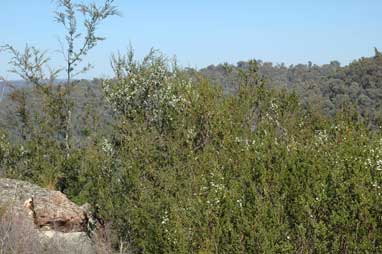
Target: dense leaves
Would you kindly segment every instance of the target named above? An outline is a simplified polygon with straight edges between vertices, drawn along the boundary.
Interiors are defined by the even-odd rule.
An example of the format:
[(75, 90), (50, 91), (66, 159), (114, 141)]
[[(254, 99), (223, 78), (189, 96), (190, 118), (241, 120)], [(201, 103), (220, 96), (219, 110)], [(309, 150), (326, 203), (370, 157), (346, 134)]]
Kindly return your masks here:
[[(382, 135), (381, 131), (382, 69), (382, 55), (377, 49), (373, 58), (362, 58), (342, 68), (337, 61), (321, 66), (311, 64), (286, 67), (258, 61), (240, 62), (235, 66), (227, 64), (209, 67), (200, 71), (170, 66), (166, 58), (156, 51), (152, 51), (141, 61), (136, 61), (132, 49), (125, 55), (114, 55), (111, 62), (116, 76), (110, 80), (78, 81), (72, 78), (89, 69), (90, 65), (80, 68), (83, 59), (103, 38), (95, 34), (96, 28), (102, 20), (119, 13), (111, 0), (105, 0), (101, 7), (94, 4), (81, 5), (69, 0), (59, 0), (56, 21), (64, 26), (66, 33), (64, 51), (66, 79), (63, 83), (55, 80), (59, 70), (52, 70), (46, 75), (48, 57), (36, 48), (27, 46), (23, 52), (8, 45), (0, 49), (12, 54), (11, 70), (33, 86), (17, 88), (0, 79), (2, 87), (0, 102), (0, 175), (34, 182), (44, 187), (61, 191), (80, 204), (87, 202), (93, 207), (92, 216), (102, 224), (111, 224), (112, 230), (109, 240), (121, 253), (382, 253)], [(79, 32), (78, 21), (82, 21), (85, 33)]]
[(370, 129), (353, 109), (345, 107), (330, 118), (311, 105), (304, 106), (299, 97), (283, 90), (268, 88), (257, 72), (256, 62), (251, 62), (252, 67), (242, 71), (239, 78), (231, 80), (235, 86), (235, 93), (226, 93), (221, 86), (212, 85), (209, 80), (193, 75), (190, 80), (187, 72), (169, 66), (162, 56), (151, 54), (143, 61), (120, 61), (118, 65), (128, 71), (126, 76), (117, 71), (115, 79), (104, 81), (105, 100), (113, 110), (107, 123), (96, 124), (100, 118), (97, 112), (87, 111), (92, 124), (79, 121), (78, 145), (72, 146), (69, 157), (61, 150), (59, 138), (52, 132), (45, 132), (49, 122), (49, 117), (33, 124), (35, 133), (21, 142), (12, 142), (6, 137), (14, 134), (5, 127), (0, 138), (0, 165), (5, 175), (34, 181), (44, 186), (60, 189), (79, 203), (90, 202), (98, 216), (112, 224), (116, 248), (123, 241), (129, 253), (381, 253), (382, 229), (382, 199), (382, 135), (378, 128)]

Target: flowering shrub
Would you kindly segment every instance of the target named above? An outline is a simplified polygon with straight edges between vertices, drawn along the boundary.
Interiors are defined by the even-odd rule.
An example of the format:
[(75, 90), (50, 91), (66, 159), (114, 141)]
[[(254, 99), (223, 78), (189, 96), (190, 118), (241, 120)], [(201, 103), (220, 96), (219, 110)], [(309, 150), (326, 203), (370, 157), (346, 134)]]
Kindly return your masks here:
[(182, 111), (188, 101), (183, 97), (182, 92), (186, 87), (190, 86), (189, 82), (177, 78), (177, 70), (170, 70), (166, 61), (163, 56), (152, 50), (144, 59), (141, 63), (134, 60), (132, 51), (125, 57), (120, 56), (114, 59), (115, 73), (118, 80), (108, 80), (104, 82), (103, 87), (106, 97), (107, 102), (111, 105), (113, 109), (129, 119), (133, 119), (142, 115), (147, 123), (160, 129), (167, 128), (171, 123), (173, 119), (173, 115)]
[(8, 144), (5, 137), (0, 136), (0, 155), (8, 176), (28, 179), (43, 184), (62, 178), (63, 192), (77, 202), (90, 202), (94, 207), (94, 215), (112, 223), (112, 230), (119, 242), (112, 243), (124, 253), (381, 253), (382, 231), (382, 134), (380, 130), (371, 130), (346, 111), (330, 119), (316, 111), (302, 109), (294, 95), (265, 88), (257, 78), (255, 84), (246, 78), (236, 94), (225, 94), (221, 89), (198, 77), (191, 82), (184, 71), (170, 68), (164, 58), (153, 52), (141, 62), (136, 62), (131, 56), (114, 58), (115, 79), (104, 82), (104, 91), (108, 102), (115, 112), (109, 131), (79, 138), (83, 145), (72, 150), (68, 158), (54, 139), (47, 139), (44, 132), (22, 145)]

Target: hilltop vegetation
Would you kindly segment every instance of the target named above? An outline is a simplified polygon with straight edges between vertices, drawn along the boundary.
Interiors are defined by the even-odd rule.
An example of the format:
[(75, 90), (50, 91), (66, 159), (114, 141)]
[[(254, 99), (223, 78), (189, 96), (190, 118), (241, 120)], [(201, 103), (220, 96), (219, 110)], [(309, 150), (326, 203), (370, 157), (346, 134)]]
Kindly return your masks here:
[[(109, 123), (104, 123), (99, 111), (92, 110), (80, 113), (93, 121), (76, 121), (78, 133), (71, 140), (69, 152), (65, 148), (64, 137), (60, 134), (59, 115), (52, 113), (45, 117), (53, 108), (44, 94), (40, 94), (42, 103), (37, 105), (41, 111), (28, 111), (29, 119), (35, 119), (33, 123), (23, 122), (24, 116), (17, 112), (10, 118), (17, 122), (23, 137), (20, 142), (10, 142), (8, 138), (17, 128), (3, 128), (0, 149), (2, 174), (10, 177), (29, 180), (47, 187), (60, 189), (78, 203), (89, 202), (106, 222), (112, 222), (114, 248), (118, 247), (122, 241), (130, 253), (266, 253), (379, 252), (382, 239), (381, 205), (382, 137), (379, 129), (370, 129), (358, 112), (349, 108), (338, 109), (334, 116), (328, 116), (313, 105), (304, 106), (296, 94), (269, 88), (258, 73), (255, 61), (234, 83), (237, 88), (234, 93), (228, 93), (200, 75), (189, 76), (189, 71), (169, 67), (163, 56), (152, 53), (142, 63), (135, 60), (119, 62), (126, 72), (116, 72), (116, 78), (103, 81), (102, 96), (85, 96), (102, 101), (108, 110)], [(51, 86), (53, 95), (60, 91), (57, 87)], [(81, 101), (74, 101), (75, 105), (83, 105)], [(85, 107), (76, 106), (79, 112)]]
[[(256, 73), (262, 81), (265, 87), (289, 93), (295, 93), (298, 97), (302, 107), (306, 109), (311, 105), (318, 111), (327, 116), (332, 117), (345, 108), (351, 108), (358, 112), (358, 116), (371, 128), (377, 128), (381, 125), (382, 119), (382, 57), (380, 52), (376, 49), (374, 57), (365, 57), (354, 61), (349, 65), (341, 67), (340, 63), (336, 61), (320, 66), (310, 63), (306, 65), (300, 64), (287, 67), (283, 65), (274, 65), (268, 62), (256, 61)], [(112, 121), (110, 109), (103, 99), (102, 80), (95, 79), (91, 81), (83, 80), (76, 81), (76, 90), (71, 96), (73, 101), (77, 102), (74, 112), (76, 135), (83, 135), (79, 122), (88, 120), (90, 110), (98, 113), (99, 123), (103, 123)], [(246, 62), (242, 61), (235, 65), (223, 64), (215, 66), (211, 65), (200, 70), (188, 69), (184, 71), (188, 78), (195, 79), (202, 77), (209, 80), (211, 84), (223, 87), (224, 94), (235, 93), (240, 83), (244, 82), (243, 75), (249, 71), (251, 61)], [(9, 92), (0, 103), (1, 107), (0, 113), (1, 125), (16, 131), (17, 122), (14, 118), (15, 110), (15, 101), (20, 99), (21, 93), (33, 93), (26, 82), (17, 81), (13, 89), (8, 88)], [(29, 114), (40, 109), (31, 101), (26, 101)], [(29, 100), (40, 101), (39, 95), (34, 93), (27, 96)], [(12, 137), (16, 139), (21, 135), (17, 134)], [(107, 128), (104, 125), (101, 129)]]
[[(353, 107), (359, 112), (361, 116), (377, 126), (381, 124), (382, 108), (382, 54), (375, 48), (375, 57), (365, 57), (354, 61), (347, 66), (341, 67), (339, 62), (335, 61), (321, 66), (315, 65), (311, 63), (294, 65), (287, 67), (283, 64), (277, 65), (267, 62), (258, 61), (259, 74), (264, 78), (268, 86), (277, 89), (285, 89), (295, 92), (299, 95), (302, 103), (306, 106), (310, 103), (316, 104), (324, 113), (333, 116), (344, 107)], [(248, 69), (249, 62), (239, 62), (236, 66), (227, 64), (215, 66), (210, 66), (201, 70), (204, 75), (215, 82), (223, 85), (227, 90), (232, 90), (241, 72)]]

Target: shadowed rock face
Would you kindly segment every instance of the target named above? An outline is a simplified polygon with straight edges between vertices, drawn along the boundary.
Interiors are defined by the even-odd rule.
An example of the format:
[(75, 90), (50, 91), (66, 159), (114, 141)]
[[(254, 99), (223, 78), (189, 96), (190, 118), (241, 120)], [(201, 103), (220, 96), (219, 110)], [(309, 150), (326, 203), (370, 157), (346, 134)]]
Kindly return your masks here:
[(87, 222), (88, 222), (86, 213), (82, 209), (66, 198), (66, 196), (60, 192), (54, 191), (55, 192), (50, 192), (48, 196), (36, 196), (34, 199), (34, 210), (36, 215), (35, 222), (37, 226), (43, 229), (47, 229), (52, 230), (63, 232), (80, 232), (85, 231)]
[[(23, 207), (23, 209), (29, 212), (36, 226), (42, 230), (52, 230), (66, 233), (71, 232), (84, 232), (88, 221), (87, 214), (83, 209), (72, 202), (63, 194), (57, 191), (50, 191), (29, 183), (10, 179), (0, 179), (0, 207), (5, 207), (10, 205), (18, 207)], [(33, 212), (32, 209), (28, 208), (23, 205), (25, 201), (33, 197)]]
[(0, 178), (0, 224), (19, 225), (24, 225), (22, 231), (27, 231), (37, 237), (41, 243), (48, 245), (54, 244), (61, 247), (64, 253), (95, 253), (92, 242), (85, 231), (87, 226), (88, 220), (87, 212), (82, 208), (70, 201), (65, 195), (60, 192), (47, 190), (35, 185), (22, 181)]

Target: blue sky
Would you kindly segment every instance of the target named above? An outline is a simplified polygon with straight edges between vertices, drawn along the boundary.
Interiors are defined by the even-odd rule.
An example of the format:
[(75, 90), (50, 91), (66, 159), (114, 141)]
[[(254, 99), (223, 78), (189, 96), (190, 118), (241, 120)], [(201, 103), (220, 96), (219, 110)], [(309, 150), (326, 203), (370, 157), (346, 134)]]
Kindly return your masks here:
[[(269, 0), (265, 1), (251, 0), (192, 0), (188, 1), (174, 0), (141, 0), (137, 1), (115, 0), (123, 16), (112, 18), (100, 27), (99, 34), (108, 38), (85, 59), (96, 67), (83, 77), (104, 77), (110, 75), (109, 59), (112, 52), (124, 51), (131, 42), (136, 51), (138, 57), (142, 57), (151, 47), (157, 48), (170, 57), (175, 55), (182, 66), (199, 68), (223, 62), (235, 63), (239, 61), (254, 58), (277, 63), (295, 64), (310, 62), (322, 64), (338, 59), (343, 65), (363, 56), (373, 55), (373, 46), (382, 49), (382, 16), (379, 12), (382, 8), (382, 0)], [(26, 43), (50, 51), (53, 66), (62, 64), (61, 56), (54, 50), (59, 48), (58, 38), (62, 37), (62, 28), (53, 21), (54, 1), (50, 0), (0, 0), (0, 45), (9, 44), (22, 48)], [(13, 80), (14, 75), (7, 73), (9, 56), (0, 53), (0, 75)]]

